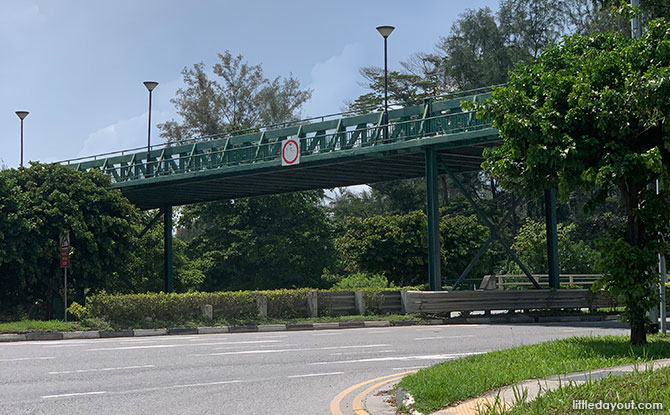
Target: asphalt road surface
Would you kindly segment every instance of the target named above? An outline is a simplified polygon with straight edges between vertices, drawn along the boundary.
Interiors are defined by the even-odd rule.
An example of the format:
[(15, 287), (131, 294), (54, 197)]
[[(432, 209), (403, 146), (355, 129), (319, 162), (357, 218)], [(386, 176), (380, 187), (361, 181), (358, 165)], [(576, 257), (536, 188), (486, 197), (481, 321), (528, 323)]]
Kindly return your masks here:
[[(572, 336), (615, 334), (626, 334), (627, 330), (617, 322), (581, 322), (548, 324), (419, 326), (312, 331), (194, 335), (103, 339), (0, 343), (0, 414), (237, 414), (308, 415), (331, 414), (330, 403), (337, 394), (351, 386), (372, 379), (422, 367), (471, 354)], [(347, 397), (340, 405), (344, 414), (353, 413)]]

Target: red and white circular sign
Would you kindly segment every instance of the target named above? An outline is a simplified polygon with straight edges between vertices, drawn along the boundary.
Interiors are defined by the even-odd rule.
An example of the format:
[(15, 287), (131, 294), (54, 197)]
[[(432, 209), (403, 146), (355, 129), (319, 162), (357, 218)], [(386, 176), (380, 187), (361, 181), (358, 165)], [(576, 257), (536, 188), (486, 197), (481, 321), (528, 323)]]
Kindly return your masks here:
[(294, 138), (289, 138), (282, 141), (281, 153), (282, 161), (282, 166), (296, 165), (300, 163), (300, 148), (298, 140)]

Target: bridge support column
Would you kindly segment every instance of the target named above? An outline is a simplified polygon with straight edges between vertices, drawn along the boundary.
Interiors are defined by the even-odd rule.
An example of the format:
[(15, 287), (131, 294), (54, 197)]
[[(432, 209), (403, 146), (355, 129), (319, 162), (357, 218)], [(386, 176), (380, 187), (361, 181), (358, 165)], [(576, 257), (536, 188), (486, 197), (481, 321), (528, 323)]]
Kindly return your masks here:
[(557, 218), (556, 195), (556, 189), (550, 189), (544, 191), (544, 199), (546, 222), (547, 251), (548, 255), (548, 268), (549, 284), (550, 288), (556, 289), (560, 289), (560, 280), (558, 256)]
[(427, 197), (426, 209), (428, 222), (428, 251), (429, 285), (431, 291), (439, 291), (442, 289), (441, 282), (441, 276), (440, 261), (441, 263), (439, 225), (440, 217), (439, 212), (438, 187), (438, 157), (435, 148), (427, 148), (425, 154)]
[(169, 293), (174, 291), (173, 268), (173, 256), (172, 233), (173, 228), (172, 217), (173, 210), (171, 206), (166, 206), (160, 210), (162, 210), (164, 218), (164, 274), (165, 292)]

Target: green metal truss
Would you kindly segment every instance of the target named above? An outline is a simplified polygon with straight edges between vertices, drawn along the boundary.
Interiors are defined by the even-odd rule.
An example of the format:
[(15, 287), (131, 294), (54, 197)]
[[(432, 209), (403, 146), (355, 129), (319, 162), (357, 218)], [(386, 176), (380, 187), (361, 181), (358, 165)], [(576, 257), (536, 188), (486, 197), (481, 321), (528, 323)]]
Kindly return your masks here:
[[(145, 209), (223, 199), (339, 186), (423, 176), (423, 151), (429, 146), (442, 154), (442, 160), (450, 160), (455, 171), (480, 170), (482, 147), (498, 143), (497, 131), (488, 123), (477, 119), (472, 111), (463, 111), (460, 104), (463, 100), (480, 101), (490, 96), (490, 87), (462, 97), (426, 101), (421, 105), (389, 110), (389, 138), (383, 139), (383, 113), (376, 112), (313, 122), (299, 122), (279, 128), (261, 128), (252, 133), (194, 140), (188, 144), (170, 145), (130, 153), (126, 152), (60, 162), (82, 171), (96, 169), (111, 175), (112, 181), (133, 203)], [(296, 138), (300, 141), (301, 165), (282, 167), (280, 157), (281, 141), (290, 137)]]

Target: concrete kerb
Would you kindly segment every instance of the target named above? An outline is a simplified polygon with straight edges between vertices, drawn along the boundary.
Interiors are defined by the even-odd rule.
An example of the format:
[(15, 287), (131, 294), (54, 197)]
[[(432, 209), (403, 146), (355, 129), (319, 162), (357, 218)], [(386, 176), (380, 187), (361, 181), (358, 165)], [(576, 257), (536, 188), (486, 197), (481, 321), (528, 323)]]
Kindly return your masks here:
[(395, 321), (377, 320), (297, 324), (278, 324), (235, 326), (222, 326), (183, 328), (140, 329), (112, 331), (92, 331), (19, 333), (0, 334), (0, 343), (34, 340), (89, 339), (100, 338), (133, 337), (190, 334), (211, 334), (285, 331), (346, 329), (422, 325), (479, 324), (539, 323), (550, 322), (603, 321), (617, 320), (619, 315), (611, 315), (595, 316), (591, 315), (554, 317), (534, 317), (522, 315), (515, 316), (454, 318), (442, 320), (437, 319), (424, 321), (412, 320), (401, 320)]
[(100, 338), (100, 331), (75, 331), (73, 332), (62, 332), (63, 338), (64, 340), (77, 339), (91, 339)]
[(134, 329), (133, 332), (135, 337), (152, 336), (159, 336), (168, 334), (168, 329), (162, 328), (164, 329)]

